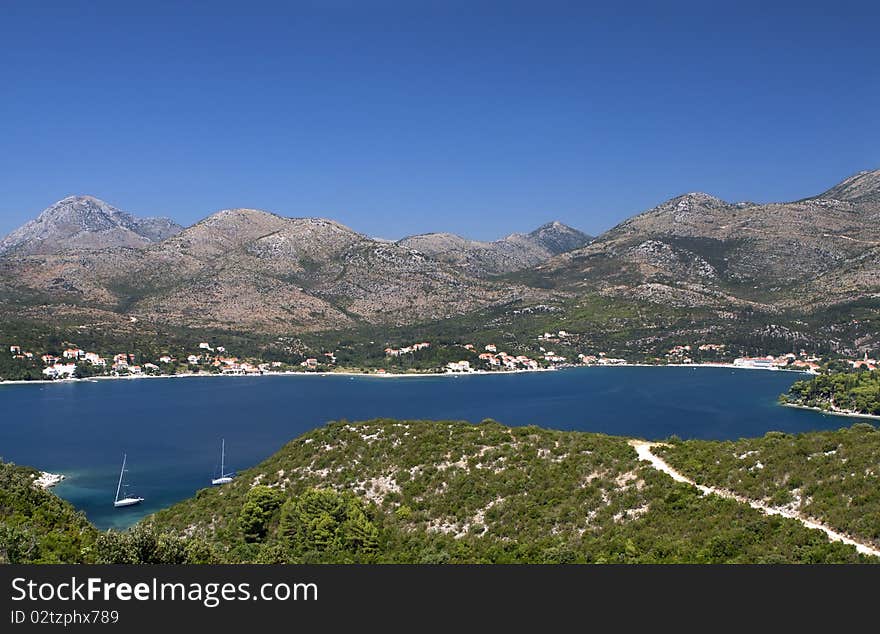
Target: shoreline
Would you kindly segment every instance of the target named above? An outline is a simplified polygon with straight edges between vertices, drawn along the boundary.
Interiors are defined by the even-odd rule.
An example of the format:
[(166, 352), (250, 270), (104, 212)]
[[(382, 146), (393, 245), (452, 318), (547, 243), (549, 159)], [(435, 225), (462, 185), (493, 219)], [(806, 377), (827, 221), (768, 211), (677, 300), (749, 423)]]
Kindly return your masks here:
[(184, 373), (169, 375), (155, 375), (97, 376), (82, 378), (49, 379), (0, 381), (0, 387), (7, 385), (58, 385), (115, 380), (168, 379), (201, 378), (248, 378), (306, 376), (340, 376), (370, 378), (400, 378), (451, 377), (481, 375), (519, 374), (558, 371), (565, 368), (541, 368), (536, 370), (477, 370), (469, 372), (440, 372), (382, 373), (353, 371), (349, 370), (339, 371), (299, 371), (269, 372), (257, 374), (188, 373)]
[(34, 478), (33, 485), (39, 488), (46, 490), (62, 482), (66, 477), (62, 474), (54, 474), (49, 472), (41, 471), (39, 476)]
[(114, 380), (166, 379), (201, 378), (237, 378), (246, 377), (255, 378), (271, 376), (341, 376), (371, 378), (408, 378), (478, 376), (526, 374), (577, 369), (635, 367), (666, 368), (722, 368), (740, 370), (752, 370), (774, 372), (789, 372), (803, 374), (815, 374), (809, 371), (780, 368), (766, 368), (737, 366), (731, 363), (673, 364), (656, 364), (632, 362), (632, 363), (577, 365), (573, 364), (547, 368), (508, 370), (476, 370), (468, 372), (427, 372), (387, 373), (363, 372), (350, 370), (332, 371), (298, 371), (268, 372), (260, 374), (184, 373), (169, 375), (151, 375), (101, 376), (77, 378), (24, 380), (0, 381), (0, 387), (7, 385), (44, 385), (55, 384), (60, 385), (84, 382), (92, 382)]
[(863, 418), (875, 420), (880, 420), (880, 415), (868, 414), (843, 410), (825, 410), (819, 407), (807, 406), (794, 403), (782, 403), (781, 405), (794, 408), (814, 411), (825, 414), (844, 417), (857, 418)]

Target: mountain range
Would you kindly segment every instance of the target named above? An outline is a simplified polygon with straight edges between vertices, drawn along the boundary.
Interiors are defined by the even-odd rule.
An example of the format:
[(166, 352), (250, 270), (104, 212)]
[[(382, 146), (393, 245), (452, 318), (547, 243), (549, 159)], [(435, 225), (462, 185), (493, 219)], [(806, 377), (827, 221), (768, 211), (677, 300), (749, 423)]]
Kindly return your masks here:
[(688, 306), (748, 305), (772, 312), (783, 308), (812, 307), (872, 296), (880, 289), (880, 170), (858, 173), (821, 194), (789, 203), (727, 202), (705, 193), (691, 193), (676, 197), (625, 221), (582, 248), (576, 249), (538, 267), (539, 275), (578, 292), (590, 291)]
[[(202, 328), (253, 329), (265, 332), (305, 331), (351, 327), (361, 323), (401, 324), (446, 317), (503, 301), (537, 294), (531, 288), (482, 279), (546, 260), (570, 245), (581, 246), (590, 238), (560, 223), (550, 223), (527, 235), (516, 234), (489, 244), (457, 238), (459, 260), (437, 249), (438, 242), (428, 235), (391, 242), (372, 239), (332, 220), (317, 218), (288, 218), (255, 209), (222, 210), (185, 229), (164, 219), (138, 219), (90, 196), (75, 196), (59, 201), (5, 239), (0, 254), (0, 299), (26, 306), (55, 305), (132, 316), (176, 325)], [(480, 259), (488, 263), (483, 269), (476, 266)]]
[[(834, 345), (860, 349), (880, 345), (875, 306), (880, 298), (880, 170), (856, 173), (823, 193), (787, 203), (728, 202), (700, 191), (681, 195), (628, 219), (594, 239), (557, 221), (489, 243), (446, 233), (423, 234), (392, 241), (372, 239), (330, 219), (289, 218), (253, 209), (222, 210), (185, 229), (166, 219), (138, 219), (90, 196), (67, 197), (0, 242), (0, 314), (47, 323), (65, 314), (82, 323), (126, 323), (132, 318), (150, 323), (276, 335), (357, 328), (372, 325), (392, 327), (432, 322), (453, 324), (458, 316), (468, 316), (468, 325), (504, 314), (510, 319), (495, 322), (513, 333), (512, 318), (537, 309), (555, 311), (558, 324), (602, 302), (631, 307), (626, 328), (652, 323), (656, 331), (645, 339), (655, 340), (673, 331), (655, 317), (675, 311), (678, 331), (727, 333), (744, 328), (757, 332), (783, 324)], [(602, 325), (606, 332), (624, 328), (613, 314)]]

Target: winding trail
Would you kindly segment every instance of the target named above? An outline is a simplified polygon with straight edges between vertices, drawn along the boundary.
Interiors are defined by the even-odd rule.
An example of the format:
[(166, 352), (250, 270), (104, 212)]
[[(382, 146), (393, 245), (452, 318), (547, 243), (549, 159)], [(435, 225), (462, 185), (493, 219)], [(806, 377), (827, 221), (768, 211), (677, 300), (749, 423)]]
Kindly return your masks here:
[(746, 504), (755, 509), (769, 515), (778, 515), (798, 521), (807, 528), (816, 529), (825, 533), (831, 541), (835, 541), (854, 546), (859, 553), (880, 557), (880, 549), (844, 535), (825, 525), (802, 516), (796, 512), (771, 506), (739, 495), (728, 490), (701, 485), (676, 470), (664, 460), (651, 451), (652, 447), (663, 444), (636, 440), (628, 442), (636, 451), (640, 460), (649, 462), (652, 467), (670, 476), (676, 481), (686, 483), (697, 488), (704, 494), (712, 494)]

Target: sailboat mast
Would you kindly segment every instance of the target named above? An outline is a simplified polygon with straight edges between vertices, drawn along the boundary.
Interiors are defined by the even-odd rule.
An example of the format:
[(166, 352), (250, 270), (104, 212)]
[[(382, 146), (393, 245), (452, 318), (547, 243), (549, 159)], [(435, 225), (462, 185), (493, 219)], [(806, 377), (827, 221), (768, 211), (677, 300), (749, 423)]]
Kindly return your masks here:
[(225, 439), (221, 439), (221, 468), (220, 473), (221, 477), (225, 477)]
[(126, 460), (126, 453), (124, 456), (118, 484), (115, 501), (118, 501), (125, 468)]

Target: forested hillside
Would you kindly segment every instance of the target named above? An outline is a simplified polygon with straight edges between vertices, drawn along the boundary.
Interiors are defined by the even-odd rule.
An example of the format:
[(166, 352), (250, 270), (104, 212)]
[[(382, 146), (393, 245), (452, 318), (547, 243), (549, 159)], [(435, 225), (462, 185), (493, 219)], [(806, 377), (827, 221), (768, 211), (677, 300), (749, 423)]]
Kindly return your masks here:
[(795, 435), (772, 432), (761, 438), (744, 439), (734, 442), (684, 441), (657, 450), (668, 462), (700, 484), (724, 488), (778, 507), (786, 507), (812, 518), (853, 537), (880, 546), (880, 433), (873, 425), (858, 423), (849, 428)]
[(0, 461), (0, 563), (75, 563), (88, 561), (87, 551), (94, 541), (97, 532), (82, 514), (78, 512), (69, 504), (50, 492), (35, 486), (34, 481), (41, 474), (37, 470)]
[(193, 498), (158, 513), (152, 520), (158, 528), (184, 535), (198, 535), (214, 545), (230, 561), (523, 562), (835, 562), (863, 560), (851, 547), (829, 543), (821, 533), (805, 529), (797, 521), (765, 516), (741, 503), (703, 495), (638, 461), (627, 439), (596, 434), (554, 431), (533, 427), (508, 427), (489, 421), (476, 425), (460, 422), (376, 420), (360, 424), (337, 422), (294, 439), (273, 456), (224, 487), (202, 490)]
[(822, 374), (810, 380), (796, 382), (790, 389), (787, 395), (781, 397), (782, 402), (823, 409), (831, 411), (838, 410), (874, 415), (880, 415), (880, 371), (863, 371), (859, 372)]

